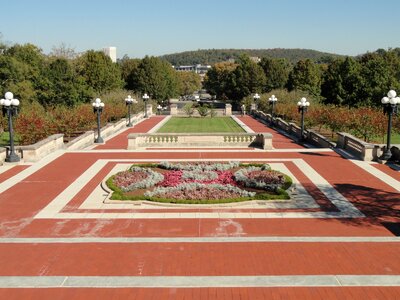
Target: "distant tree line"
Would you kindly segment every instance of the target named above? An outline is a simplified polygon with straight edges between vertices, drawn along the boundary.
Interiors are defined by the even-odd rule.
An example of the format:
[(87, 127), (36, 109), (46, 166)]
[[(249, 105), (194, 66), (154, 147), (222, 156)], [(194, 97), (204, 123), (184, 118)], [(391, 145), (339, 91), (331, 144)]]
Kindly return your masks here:
[(211, 65), (230, 60), (238, 60), (243, 55), (247, 55), (251, 57), (284, 58), (291, 63), (294, 64), (303, 59), (308, 59), (318, 63), (326, 63), (331, 61), (336, 58), (341, 57), (340, 55), (328, 53), (307, 49), (288, 49), (277, 48), (273, 49), (214, 49), (190, 51), (165, 55), (161, 56), (160, 58), (167, 61), (173, 65), (193, 65), (198, 64)]
[(282, 89), (302, 91), (327, 104), (342, 105), (350, 107), (367, 106), (375, 106), (380, 104), (380, 99), (391, 89), (400, 90), (400, 48), (386, 50), (380, 49), (372, 53), (368, 53), (358, 57), (344, 57), (336, 58), (327, 63), (317, 63), (309, 59), (300, 60), (294, 65), (285, 59), (262, 58), (260, 63), (256, 63), (244, 54), (235, 62), (224, 62), (215, 64), (207, 74), (204, 84), (205, 88), (212, 94), (221, 99), (230, 99), (238, 101), (254, 93), (264, 93), (276, 89)]

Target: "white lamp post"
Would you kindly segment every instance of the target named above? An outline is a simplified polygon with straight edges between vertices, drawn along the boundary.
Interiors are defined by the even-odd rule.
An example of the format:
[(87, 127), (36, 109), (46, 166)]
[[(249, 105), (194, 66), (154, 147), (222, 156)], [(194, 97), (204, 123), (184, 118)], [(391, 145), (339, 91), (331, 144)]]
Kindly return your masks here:
[(298, 111), (301, 112), (301, 126), (300, 141), (304, 141), (304, 113), (308, 111), (307, 110), (310, 105), (310, 104), (304, 96), (297, 104), (298, 108)]
[(103, 111), (104, 105), (105, 105), (101, 100), (100, 98), (96, 98), (94, 102), (92, 104), (94, 113), (97, 113), (97, 127), (98, 131), (97, 138), (95, 138), (94, 142), (97, 143), (104, 143), (104, 141), (101, 136), (100, 125), (100, 116)]
[(133, 103), (137, 103), (137, 100), (131, 97), (131, 95), (128, 95), (125, 99), (126, 106), (128, 106), (128, 121), (129, 119), (127, 126), (127, 127), (131, 127), (133, 126), (131, 122), (131, 107)]
[(159, 115), (161, 115), (161, 110), (164, 108), (159, 104), (158, 103), (157, 110)]
[(254, 110), (257, 110), (258, 104), (259, 98), (260, 100), (260, 95), (257, 93), (255, 93), (254, 97), (253, 95), (254, 105)]
[(275, 105), (278, 100), (275, 96), (276, 95), (272, 95), (268, 100), (269, 100), (269, 104), (271, 105), (271, 123), (273, 123), (274, 115), (274, 109)]
[(7, 153), (5, 160), (7, 162), (19, 162), (20, 160), (19, 156), (15, 153), (14, 142), (14, 135), (12, 123), (12, 117), (18, 114), (18, 107), (20, 103), (19, 99), (14, 99), (13, 93), (9, 92), (5, 92), (5, 99), (1, 99), (0, 101), (0, 105), (2, 106), (3, 115), (7, 115), (8, 119), (8, 124), (10, 144), (10, 149), (9, 153)]
[(146, 92), (142, 97), (144, 104), (144, 118), (147, 118), (148, 117), (146, 104), (148, 99), (150, 98), (147, 94)]
[(392, 116), (393, 114), (397, 114), (397, 104), (400, 104), (400, 97), (396, 97), (397, 95), (395, 91), (391, 90), (387, 93), (387, 97), (383, 97), (381, 101), (384, 107), (384, 113), (388, 115), (388, 122), (387, 139), (387, 143), (386, 148), (384, 152), (380, 158), (382, 160), (388, 160), (391, 158), (392, 154), (390, 149), (391, 145), (391, 136), (392, 120)]

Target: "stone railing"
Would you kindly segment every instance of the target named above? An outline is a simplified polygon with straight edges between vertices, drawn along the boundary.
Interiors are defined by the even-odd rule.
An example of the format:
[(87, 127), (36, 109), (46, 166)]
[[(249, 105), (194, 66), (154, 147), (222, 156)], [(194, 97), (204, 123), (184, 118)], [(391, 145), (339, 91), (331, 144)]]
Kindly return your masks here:
[(64, 148), (63, 138), (64, 134), (54, 134), (45, 139), (38, 142), (34, 144), (25, 146), (19, 146), (15, 147), (16, 153), (20, 155), (22, 159), (26, 162), (35, 162), (39, 160), (49, 154), (53, 152)]
[[(282, 131), (295, 138), (300, 138), (301, 134), (301, 128), (297, 124), (293, 123), (289, 123), (280, 118), (273, 118), (273, 126), (277, 129)], [(314, 145), (318, 147), (327, 148), (331, 148), (336, 145), (323, 136), (318, 134), (311, 130), (304, 130), (304, 137), (306, 140), (306, 142)], [(260, 121), (267, 125), (272, 125), (272, 119), (271, 115), (260, 111), (254, 111), (253, 116)]]
[(358, 158), (365, 161), (371, 161), (377, 159), (379, 154), (378, 152), (380, 147), (363, 141), (347, 133), (341, 132), (337, 133), (338, 137), (338, 141), (336, 147), (343, 149), (349, 152)]
[[(91, 130), (86, 132), (65, 144), (63, 140), (64, 134), (55, 134), (32, 145), (20, 146), (16, 146), (15, 149), (16, 154), (19, 155), (24, 162), (34, 162), (38, 161), (47, 155), (57, 150), (63, 149), (72, 150), (77, 150), (86, 148), (94, 144), (95, 132)], [(119, 131), (126, 126), (126, 119), (122, 119), (115, 123), (110, 123), (100, 129), (102, 137), (108, 137)], [(9, 147), (0, 148), (0, 163), (4, 162), (9, 150)], [(136, 123), (142, 119), (144, 114), (142, 112), (132, 116), (131, 119), (133, 123)]]
[(334, 143), (330, 141), (325, 137), (312, 130), (308, 130), (307, 133), (307, 142), (316, 146), (326, 148), (332, 148), (336, 146), (335, 143)]
[(140, 134), (132, 133), (128, 135), (128, 150), (133, 150), (143, 148), (181, 148), (204, 147), (227, 148), (257, 147), (263, 149), (272, 149), (272, 135), (268, 133), (216, 133), (212, 134), (194, 133), (146, 133)]

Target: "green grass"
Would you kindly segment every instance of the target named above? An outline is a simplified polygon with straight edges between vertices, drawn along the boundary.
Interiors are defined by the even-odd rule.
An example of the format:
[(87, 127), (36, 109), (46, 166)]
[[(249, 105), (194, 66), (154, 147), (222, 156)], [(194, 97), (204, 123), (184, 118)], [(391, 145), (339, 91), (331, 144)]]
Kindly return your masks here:
[[(9, 146), (10, 142), (9, 141), (9, 132), (2, 132), (4, 133), (0, 134), (0, 147)], [(19, 145), (19, 138), (17, 134), (14, 134), (14, 143), (15, 145)]]
[(245, 132), (232, 118), (228, 117), (201, 118), (191, 117), (173, 117), (156, 132), (161, 133), (212, 133), (241, 132)]

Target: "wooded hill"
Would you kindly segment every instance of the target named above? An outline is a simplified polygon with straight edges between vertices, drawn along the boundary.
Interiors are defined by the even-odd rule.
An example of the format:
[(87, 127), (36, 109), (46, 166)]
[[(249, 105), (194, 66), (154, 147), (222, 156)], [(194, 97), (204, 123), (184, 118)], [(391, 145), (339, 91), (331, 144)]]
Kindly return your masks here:
[(214, 49), (191, 51), (164, 55), (159, 57), (169, 62), (173, 65), (193, 65), (195, 64), (212, 65), (218, 62), (226, 61), (230, 59), (237, 59), (240, 55), (245, 54), (249, 55), (251, 57), (255, 57), (284, 58), (294, 64), (301, 59), (310, 59), (315, 62), (320, 63), (329, 63), (335, 58), (340, 57), (340, 55), (307, 49), (290, 49), (276, 48), (274, 49)]

